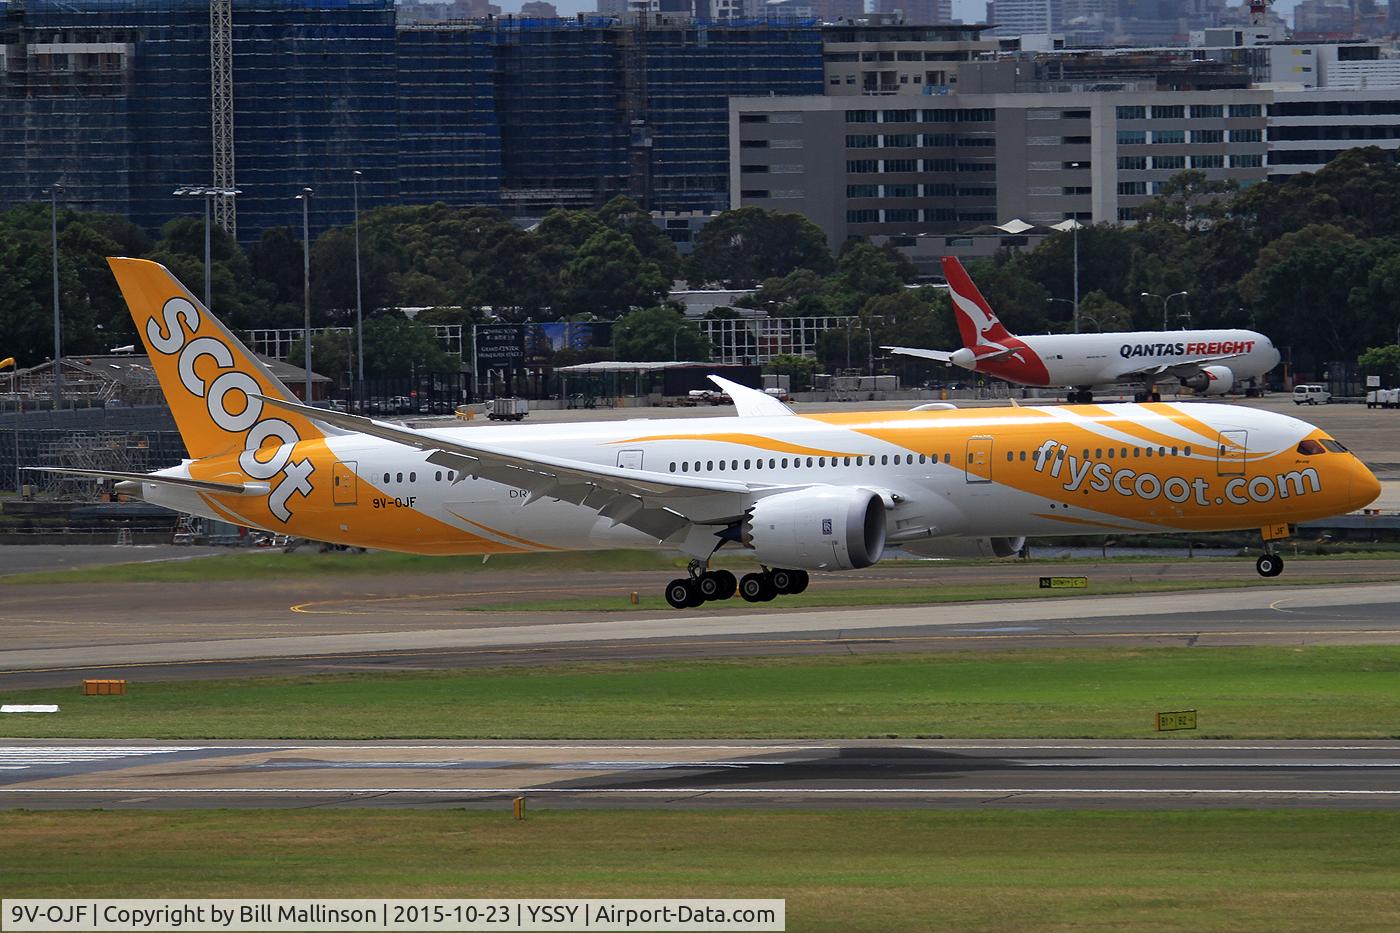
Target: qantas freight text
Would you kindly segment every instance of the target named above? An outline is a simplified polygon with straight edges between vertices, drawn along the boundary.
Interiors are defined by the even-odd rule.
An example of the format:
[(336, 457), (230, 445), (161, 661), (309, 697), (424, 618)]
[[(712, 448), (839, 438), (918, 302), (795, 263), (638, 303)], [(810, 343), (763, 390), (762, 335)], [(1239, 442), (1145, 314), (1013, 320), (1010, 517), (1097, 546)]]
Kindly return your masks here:
[(1253, 350), (1256, 341), (1232, 341), (1123, 344), (1120, 348), (1120, 356), (1127, 358), (1147, 356), (1214, 356), (1246, 354)]

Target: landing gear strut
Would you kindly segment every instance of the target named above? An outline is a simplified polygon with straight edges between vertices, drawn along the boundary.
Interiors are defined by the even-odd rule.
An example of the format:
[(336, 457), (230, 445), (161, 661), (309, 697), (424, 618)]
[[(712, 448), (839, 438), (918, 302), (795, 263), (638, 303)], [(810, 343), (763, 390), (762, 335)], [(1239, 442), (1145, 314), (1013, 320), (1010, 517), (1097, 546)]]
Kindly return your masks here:
[(695, 608), (708, 601), (731, 599), (739, 588), (734, 574), (727, 570), (707, 570), (705, 562), (691, 561), (687, 577), (674, 579), (666, 587), (665, 594), (668, 604), (675, 608)]

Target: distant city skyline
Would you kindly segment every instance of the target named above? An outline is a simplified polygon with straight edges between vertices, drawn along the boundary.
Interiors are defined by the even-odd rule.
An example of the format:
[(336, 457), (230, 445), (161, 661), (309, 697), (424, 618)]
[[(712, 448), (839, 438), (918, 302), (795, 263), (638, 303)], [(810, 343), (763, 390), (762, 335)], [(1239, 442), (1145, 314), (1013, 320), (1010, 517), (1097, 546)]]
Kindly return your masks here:
[[(966, 23), (981, 22), (985, 20), (986, 0), (953, 0), (953, 9), (955, 17)], [(596, 0), (555, 0), (555, 4), (561, 15), (572, 15), (578, 12), (593, 10), (598, 6)], [(1291, 24), (1293, 10), (1298, 0), (1275, 0), (1272, 9)], [(504, 12), (519, 12), (521, 4), (520, 0), (497, 1)]]

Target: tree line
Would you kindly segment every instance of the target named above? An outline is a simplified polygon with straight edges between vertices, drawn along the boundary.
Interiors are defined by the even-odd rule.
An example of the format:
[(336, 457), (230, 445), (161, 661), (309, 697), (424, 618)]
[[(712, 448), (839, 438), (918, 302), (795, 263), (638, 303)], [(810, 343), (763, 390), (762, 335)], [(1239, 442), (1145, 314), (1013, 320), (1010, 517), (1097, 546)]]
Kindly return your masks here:
[[(632, 200), (617, 198), (596, 210), (554, 210), (528, 229), (491, 207), (392, 206), (364, 213), (360, 229), (367, 374), (370, 378), (447, 365), (423, 323), (614, 321), (614, 356), (629, 360), (705, 359), (710, 349), (666, 297), (671, 284), (756, 290), (735, 304), (773, 316), (850, 317), (850, 324), (821, 337), (817, 365), (829, 372), (862, 365), (883, 344), (956, 347), (957, 332), (943, 289), (913, 286), (917, 270), (895, 249), (852, 240), (833, 255), (820, 229), (800, 216), (746, 207), (718, 215), (701, 230), (688, 257)], [(1246, 327), (1262, 331), (1290, 353), (1297, 373), (1316, 375), (1331, 361), (1354, 361), (1369, 349), (1395, 345), (1400, 314), (1400, 170), (1391, 154), (1372, 148), (1347, 151), (1319, 172), (1242, 189), (1185, 171), (1164, 185), (1133, 226), (1093, 224), (1078, 231), (1081, 330), (1160, 329), (1163, 296), (1187, 292), (1169, 304), (1168, 327)], [(118, 217), (64, 210), (59, 215), (60, 289), (66, 353), (97, 353), (135, 340), (129, 317), (104, 260), (107, 255), (141, 256), (163, 262), (198, 295), (203, 292), (203, 218), (175, 217), (153, 237)], [(234, 329), (299, 327), (302, 319), (302, 245), (294, 228), (275, 228), (245, 248), (216, 228), (212, 241), (213, 309)], [(52, 353), (49, 205), (25, 203), (0, 216), (0, 354), (32, 366)], [(1064, 331), (1070, 328), (1074, 235), (1062, 231), (1029, 250), (1007, 249), (968, 266), (973, 278), (1011, 331), (1024, 333)], [(313, 327), (354, 323), (354, 230), (341, 226), (322, 233), (311, 246)], [(316, 365), (329, 374), (345, 371), (349, 341), (318, 347)], [(915, 378), (931, 372), (920, 363), (886, 359), (883, 366)], [(560, 363), (607, 354), (564, 351)], [(397, 309), (423, 308), (412, 324)]]

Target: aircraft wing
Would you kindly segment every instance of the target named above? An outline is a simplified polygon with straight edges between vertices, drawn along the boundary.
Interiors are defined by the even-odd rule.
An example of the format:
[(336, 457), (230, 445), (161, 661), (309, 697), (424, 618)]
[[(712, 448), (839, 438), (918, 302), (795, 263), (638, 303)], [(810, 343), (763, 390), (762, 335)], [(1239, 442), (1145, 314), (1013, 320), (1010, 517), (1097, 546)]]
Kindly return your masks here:
[(741, 517), (752, 501), (750, 485), (739, 481), (613, 467), (573, 459), (513, 450), (492, 444), (467, 441), (345, 413), (324, 410), (281, 399), (259, 396), (264, 402), (334, 426), (430, 452), (429, 462), (466, 474), (530, 491), (526, 506), (540, 497), (567, 501), (593, 509), (616, 524), (626, 524), (663, 541), (691, 524), (721, 524)]
[(1247, 354), (1233, 353), (1199, 357), (1189, 360), (1125, 371), (1118, 374), (1116, 378), (1125, 380), (1130, 379), (1169, 376), (1177, 378), (1189, 377), (1198, 373), (1206, 366), (1215, 363), (1238, 358)]
[(951, 359), (952, 351), (945, 351), (915, 348), (910, 348), (894, 346), (885, 346), (881, 348), (897, 354), (935, 361), (947, 365), (951, 365)]
[(268, 491), (267, 483), (228, 483), (154, 474), (41, 466), (23, 468), (28, 470), (133, 482), (160, 484), (191, 489), (202, 492), (237, 495), (265, 495)]

